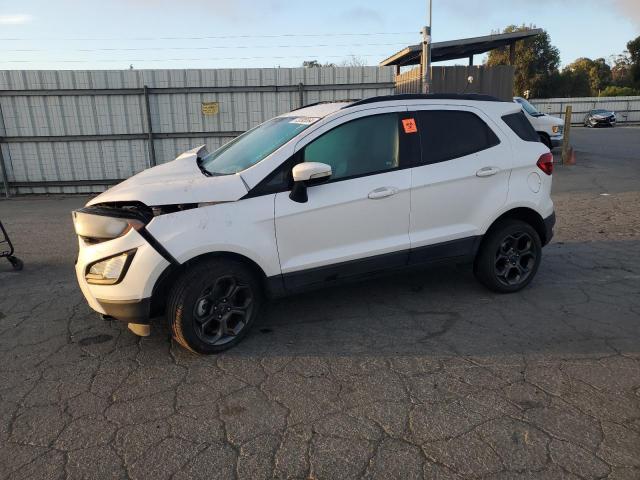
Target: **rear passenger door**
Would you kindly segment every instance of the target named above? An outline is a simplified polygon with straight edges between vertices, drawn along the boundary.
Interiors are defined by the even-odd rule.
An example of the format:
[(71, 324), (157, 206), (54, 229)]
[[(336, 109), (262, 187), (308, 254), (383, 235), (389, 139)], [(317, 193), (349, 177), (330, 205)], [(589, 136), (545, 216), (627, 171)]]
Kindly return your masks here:
[(493, 218), (506, 202), (511, 165), (511, 147), (505, 135), (483, 112), (471, 107), (431, 106), (413, 111), (416, 118), (422, 153), (412, 171), (411, 213), (410, 220), (411, 263), (417, 263), (435, 258), (471, 255), (476, 241), (488, 219)]

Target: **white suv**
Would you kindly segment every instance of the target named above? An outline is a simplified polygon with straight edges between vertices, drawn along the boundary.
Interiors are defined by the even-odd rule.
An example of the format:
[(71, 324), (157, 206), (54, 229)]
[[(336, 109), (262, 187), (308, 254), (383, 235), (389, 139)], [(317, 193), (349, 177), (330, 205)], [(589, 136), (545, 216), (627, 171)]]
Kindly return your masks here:
[(318, 103), (277, 117), (257, 126), (210, 154), (201, 146), (185, 153), (173, 161), (142, 172), (91, 200), (85, 208), (73, 212), (75, 229), (80, 241), (76, 268), (79, 284), (91, 307), (103, 315), (125, 321), (135, 334), (148, 335), (151, 316), (167, 315), (177, 342), (198, 353), (215, 353), (238, 343), (254, 322), (266, 298), (385, 271), (447, 259), (472, 260), (478, 280), (497, 292), (516, 292), (530, 283), (540, 264), (542, 247), (552, 238), (555, 215), (550, 195), (553, 158), (516, 104), (478, 95), (398, 95), (353, 102)]

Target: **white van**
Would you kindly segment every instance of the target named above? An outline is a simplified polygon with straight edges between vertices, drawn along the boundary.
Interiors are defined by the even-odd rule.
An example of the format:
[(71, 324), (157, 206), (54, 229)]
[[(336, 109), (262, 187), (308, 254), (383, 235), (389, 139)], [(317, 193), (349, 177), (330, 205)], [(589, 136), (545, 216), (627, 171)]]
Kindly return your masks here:
[(521, 97), (514, 97), (514, 102), (520, 104), (528, 119), (540, 137), (541, 142), (545, 144), (550, 150), (554, 148), (562, 145), (564, 137), (563, 133), (564, 129), (564, 121), (557, 117), (550, 116), (540, 112), (530, 103), (525, 99)]

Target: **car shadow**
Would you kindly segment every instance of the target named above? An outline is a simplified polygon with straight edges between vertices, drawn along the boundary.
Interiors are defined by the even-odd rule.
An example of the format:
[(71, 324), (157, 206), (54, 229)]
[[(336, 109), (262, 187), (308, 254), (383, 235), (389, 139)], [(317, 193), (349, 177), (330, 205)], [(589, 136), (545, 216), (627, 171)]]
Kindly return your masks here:
[[(475, 280), (470, 266), (441, 264), (422, 269), (295, 295), (271, 302), (243, 342), (221, 355), (233, 357), (280, 357), (313, 356), (325, 357), (358, 356), (390, 357), (424, 355), (488, 356), (550, 353), (564, 355), (608, 355), (619, 349), (636, 352), (640, 350), (639, 304), (640, 294), (640, 258), (621, 263), (624, 252), (640, 251), (640, 241), (553, 243), (547, 247), (540, 270), (530, 286), (518, 293), (506, 295), (490, 292)], [(160, 341), (167, 338), (168, 328), (163, 326), (164, 333), (145, 341)]]

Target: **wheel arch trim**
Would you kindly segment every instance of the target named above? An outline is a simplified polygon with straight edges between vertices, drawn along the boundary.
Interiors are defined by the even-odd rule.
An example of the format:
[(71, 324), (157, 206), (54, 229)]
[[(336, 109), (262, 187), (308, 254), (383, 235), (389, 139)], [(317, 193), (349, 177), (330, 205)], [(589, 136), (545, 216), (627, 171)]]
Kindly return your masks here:
[(520, 220), (526, 222), (534, 228), (538, 234), (543, 245), (545, 245), (550, 241), (545, 224), (545, 220), (539, 212), (530, 206), (524, 205), (515, 205), (502, 212), (491, 221), (488, 224), (484, 232), (485, 236), (498, 222), (508, 218)]
[(152, 315), (159, 315), (163, 313), (166, 306), (166, 300), (170, 289), (180, 275), (190, 267), (206, 259), (217, 258), (233, 259), (248, 266), (257, 276), (265, 291), (268, 291), (267, 278), (268, 278), (263, 268), (254, 260), (245, 255), (236, 252), (220, 250), (216, 251), (203, 253), (192, 257), (178, 265), (171, 264), (167, 266), (158, 278), (155, 283), (152, 290), (150, 311)]

